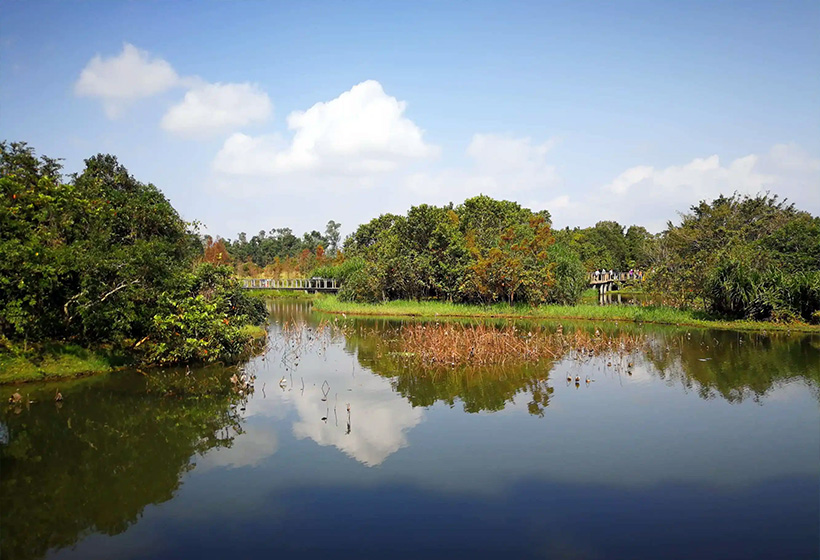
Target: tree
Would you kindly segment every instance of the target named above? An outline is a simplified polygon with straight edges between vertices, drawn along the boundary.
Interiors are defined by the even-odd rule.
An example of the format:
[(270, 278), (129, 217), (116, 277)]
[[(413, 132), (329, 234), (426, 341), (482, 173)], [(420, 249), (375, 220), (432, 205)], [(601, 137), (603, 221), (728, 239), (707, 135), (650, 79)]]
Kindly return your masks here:
[(335, 256), (337, 251), (338, 245), (340, 238), (340, 232), (341, 224), (331, 220), (327, 224), (325, 231), (325, 238), (327, 241), (327, 248), (330, 256)]
[(737, 194), (729, 197), (722, 196), (710, 202), (703, 201), (684, 214), (680, 226), (669, 224), (662, 240), (662, 260), (656, 262), (651, 284), (655, 290), (675, 299), (682, 305), (700, 305), (722, 315), (755, 319), (790, 319), (817, 320), (816, 314), (820, 309), (820, 219), (798, 210), (794, 206), (769, 195), (743, 196)]
[(345, 240), (345, 255), (365, 262), (346, 281), (340, 297), (344, 299), (371, 301), (388, 298), (437, 298), (451, 301), (492, 303), (496, 301), (541, 303), (546, 300), (554, 282), (548, 250), (553, 240), (547, 212), (535, 213), (511, 201), (498, 201), (486, 196), (478, 196), (467, 200), (457, 207), (450, 205), (440, 207), (424, 204), (410, 208), (405, 216), (383, 215), (361, 226)]
[[(87, 344), (113, 343), (124, 348), (155, 333), (157, 315), (168, 307), (165, 302), (187, 297), (184, 279), (193, 269), (193, 260), (203, 254), (201, 240), (154, 185), (138, 182), (114, 156), (101, 154), (86, 160), (84, 170), (62, 185), (50, 173), (57, 173), (56, 159), (34, 157), (34, 151), (21, 143), (13, 144), (0, 143), (0, 284), (0, 335), (14, 341), (74, 340)], [(235, 327), (262, 319), (257, 306), (248, 302), (246, 294), (232, 293), (232, 305), (212, 317), (215, 323), (233, 319)], [(209, 306), (215, 294), (237, 288), (226, 275), (211, 275), (218, 281), (200, 296)], [(244, 333), (234, 341), (248, 338)]]

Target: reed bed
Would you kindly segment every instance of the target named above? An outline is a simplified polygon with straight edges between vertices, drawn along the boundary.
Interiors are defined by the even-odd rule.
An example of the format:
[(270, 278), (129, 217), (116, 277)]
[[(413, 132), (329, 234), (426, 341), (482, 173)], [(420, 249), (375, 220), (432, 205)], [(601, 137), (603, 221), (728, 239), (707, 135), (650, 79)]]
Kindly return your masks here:
[(562, 358), (570, 352), (577, 358), (609, 354), (626, 355), (644, 346), (646, 337), (623, 333), (611, 335), (598, 331), (575, 330), (565, 334), (562, 329), (552, 331), (541, 329), (522, 330), (513, 325), (508, 325), (498, 328), (487, 324), (467, 325), (452, 323), (406, 325), (402, 328), (399, 340), (402, 354), (423, 366), (475, 366), (479, 367), (534, 362), (546, 359), (551, 360)]

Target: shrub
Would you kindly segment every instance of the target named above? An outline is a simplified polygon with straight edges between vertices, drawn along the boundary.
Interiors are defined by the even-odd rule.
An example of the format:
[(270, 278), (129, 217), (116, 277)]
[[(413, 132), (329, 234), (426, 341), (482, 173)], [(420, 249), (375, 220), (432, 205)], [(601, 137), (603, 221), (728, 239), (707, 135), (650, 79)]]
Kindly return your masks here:
[(173, 290), (162, 294), (159, 304), (160, 311), (153, 317), (152, 325), (143, 350), (145, 359), (154, 363), (183, 363), (195, 361), (210, 362), (220, 360), (229, 361), (237, 358), (246, 350), (252, 339), (245, 326), (259, 323), (265, 316), (264, 304), (241, 290), (228, 267), (203, 263), (192, 272), (182, 277)]
[(337, 279), (343, 283), (348, 280), (351, 276), (366, 266), (363, 258), (354, 257), (346, 259), (340, 263), (331, 265), (327, 265), (316, 268), (312, 271), (311, 276)]

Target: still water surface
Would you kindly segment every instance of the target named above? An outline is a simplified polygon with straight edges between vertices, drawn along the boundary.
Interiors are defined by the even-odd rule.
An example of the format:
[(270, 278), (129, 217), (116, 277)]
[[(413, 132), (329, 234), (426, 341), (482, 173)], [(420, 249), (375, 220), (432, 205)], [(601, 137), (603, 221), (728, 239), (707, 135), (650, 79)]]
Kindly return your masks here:
[[(623, 330), (646, 339), (646, 348), (631, 355), (565, 356), (531, 366), (430, 376), (406, 366), (383, 342), (396, 337), (397, 322), (340, 318), (330, 320), (345, 329), (332, 336), (316, 331), (322, 318), (302, 302), (271, 302), (270, 350), (244, 367), (257, 376), (252, 393), (233, 391), (229, 378), (236, 370), (122, 372), (59, 385), (65, 401), (54, 403), (55, 385), (17, 387), (35, 404), (2, 408), (0, 428), (0, 551), (4, 559), (61, 558), (371, 558), (701, 558), (817, 559), (820, 531), (820, 337), (565, 323), (564, 328)], [(283, 336), (283, 325), (294, 319), (302, 323)], [(2, 388), (3, 403), (13, 389)]]

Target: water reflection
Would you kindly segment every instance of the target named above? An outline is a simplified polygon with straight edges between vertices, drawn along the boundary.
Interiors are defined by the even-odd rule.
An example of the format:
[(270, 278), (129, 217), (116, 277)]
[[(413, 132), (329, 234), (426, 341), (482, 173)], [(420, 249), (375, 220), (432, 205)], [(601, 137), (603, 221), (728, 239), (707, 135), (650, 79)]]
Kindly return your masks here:
[(19, 387), (33, 403), (7, 409), (1, 418), (8, 435), (8, 444), (0, 448), (0, 519), (3, 558), (38, 558), (50, 549), (71, 546), (90, 531), (114, 536), (138, 521), (146, 505), (164, 502), (173, 498), (192, 456), (216, 448), (230, 446), (241, 430), (236, 397), (230, 392), (225, 376), (212, 368), (197, 374), (197, 390), (184, 396), (167, 394), (187, 384), (180, 381), (185, 372), (158, 373), (150, 378), (135, 373), (98, 377), (59, 386), (65, 400), (54, 403), (55, 385)]
[(271, 394), (271, 406), (278, 409), (280, 404), (294, 410), (297, 418), (292, 425), (292, 432), (297, 439), (309, 438), (321, 446), (333, 446), (366, 466), (378, 466), (389, 456), (407, 445), (406, 432), (422, 421), (424, 411), (403, 399), (397, 399), (391, 380), (371, 375), (352, 359), (356, 350), (349, 345), (339, 329), (320, 329), (320, 320), (302, 303), (274, 301), (268, 303), (268, 310), (274, 320), (270, 333), (272, 341), (272, 365), (283, 373), (284, 380)]
[[(807, 557), (817, 543), (820, 448), (818, 389), (820, 382), (820, 339), (815, 336), (768, 335), (639, 326), (563, 322), (562, 328), (641, 337), (638, 352), (570, 352), (519, 367), (455, 368), (431, 372), (417, 367), (395, 350), (401, 322), (317, 315), (304, 302), (271, 302), (270, 351), (246, 365), (257, 377), (254, 392), (241, 398), (230, 386), (230, 372), (209, 370), (191, 376), (126, 373), (61, 385), (62, 407), (52, 401), (56, 386), (26, 386), (24, 391), (36, 404), (0, 410), (0, 535), (3, 558), (75, 557), (202, 558), (269, 556), (435, 557), (456, 549), (472, 556), (646, 558)], [(524, 331), (538, 326), (523, 321), (515, 323)]]
[[(299, 418), (293, 425), (293, 433), (298, 438), (310, 438), (321, 446), (332, 445), (363, 464), (370, 466), (379, 465), (389, 456), (407, 445), (406, 431), (422, 421), (423, 411), (402, 399), (396, 399), (389, 381), (371, 376), (360, 376), (354, 390), (340, 396), (344, 401), (339, 403), (334, 395), (330, 402), (321, 402), (321, 393), (317, 387), (306, 388), (304, 397), (292, 400)], [(342, 386), (335, 376), (329, 376), (335, 387)]]

